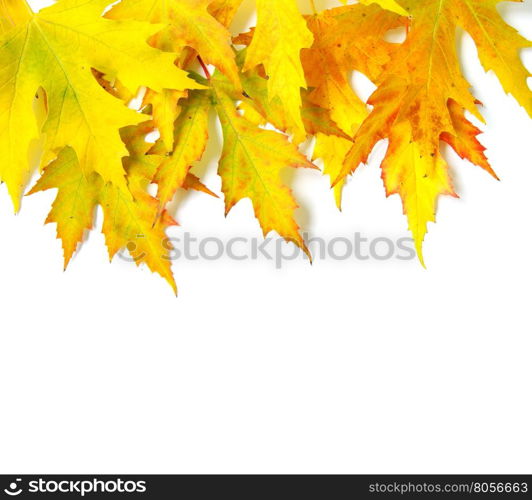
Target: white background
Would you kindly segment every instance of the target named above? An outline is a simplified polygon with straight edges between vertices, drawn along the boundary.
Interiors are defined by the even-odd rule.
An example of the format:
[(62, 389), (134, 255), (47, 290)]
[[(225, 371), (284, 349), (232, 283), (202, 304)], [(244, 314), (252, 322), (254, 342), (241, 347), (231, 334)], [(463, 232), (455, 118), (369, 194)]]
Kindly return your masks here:
[[(0, 472), (5, 473), (430, 473), (531, 473), (532, 439), (530, 286), (531, 276), (532, 122), (512, 98), (505, 96), (494, 76), (483, 73), (470, 39), (463, 42), (465, 71), (479, 99), (489, 104), (483, 142), (502, 181), (498, 183), (476, 167), (451, 157), (460, 199), (443, 199), (425, 246), (428, 271), (415, 261), (409, 262), (292, 262), (279, 271), (269, 262), (179, 262), (174, 265), (180, 292), (178, 300), (160, 278), (120, 260), (108, 265), (102, 234), (95, 230), (66, 273), (62, 272), (62, 251), (53, 226), (42, 226), (54, 192), (26, 197), (21, 214), (14, 216), (5, 188), (0, 189), (0, 267), (1, 355)], [(376, 162), (359, 170), (346, 189), (344, 213), (337, 212), (326, 179), (311, 170), (297, 173), (294, 189), (304, 208), (298, 215), (315, 236), (349, 236), (355, 232), (392, 238), (408, 236), (399, 198), (386, 199)], [(182, 227), (171, 231), (223, 237), (260, 234), (249, 203), (241, 202), (225, 220), (221, 201), (194, 195), (184, 200), (177, 215)], [(502, 5), (505, 17), (532, 39), (532, 0), (522, 5)], [(214, 160), (220, 148), (215, 140), (205, 167), (207, 185), (219, 191)], [(244, 28), (245, 12), (241, 12), (237, 27)], [(319, 6), (339, 4), (322, 1)]]

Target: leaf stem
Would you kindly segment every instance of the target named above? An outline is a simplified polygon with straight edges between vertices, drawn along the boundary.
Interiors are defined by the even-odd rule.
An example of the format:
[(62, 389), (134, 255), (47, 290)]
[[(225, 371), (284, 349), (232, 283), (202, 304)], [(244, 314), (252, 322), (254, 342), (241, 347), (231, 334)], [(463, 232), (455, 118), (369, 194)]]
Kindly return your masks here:
[(204, 72), (207, 79), (209, 80), (211, 79), (211, 75), (209, 71), (207, 66), (199, 54), (197, 57), (197, 58)]

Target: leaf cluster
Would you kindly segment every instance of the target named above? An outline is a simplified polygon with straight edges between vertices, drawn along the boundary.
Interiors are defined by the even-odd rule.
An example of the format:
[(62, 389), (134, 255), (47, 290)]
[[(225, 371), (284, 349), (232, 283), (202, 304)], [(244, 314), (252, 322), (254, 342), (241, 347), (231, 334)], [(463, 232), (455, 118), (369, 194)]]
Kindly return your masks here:
[[(54, 222), (64, 250), (65, 268), (92, 226), (98, 205), (104, 213), (103, 229), (110, 258), (126, 247), (138, 265), (145, 264), (177, 290), (168, 257), (171, 248), (162, 246), (167, 228), (177, 223), (167, 210), (177, 191), (192, 189), (224, 198), (226, 215), (241, 199), (249, 198), (264, 235), (274, 231), (309, 254), (294, 215), (299, 204), (280, 173), (285, 167), (321, 170), (330, 178), (337, 206), (341, 207), (345, 179), (366, 161), (379, 140), (389, 142), (381, 167), (386, 194), (399, 194), (422, 263), (422, 246), (429, 222), (434, 222), (438, 198), (443, 195), (456, 196), (443, 144), (496, 178), (479, 138), (481, 131), (474, 122), (483, 121), (480, 105), (462, 71), (456, 40), (457, 30), (464, 30), (474, 39), (483, 68), (496, 74), (503, 88), (532, 115), (532, 94), (527, 82), (530, 74), (521, 61), (521, 51), (532, 44), (505, 22), (497, 9), (501, 0), (365, 0), (319, 12), (311, 0), (312, 15), (302, 15), (296, 0), (255, 0), (258, 21), (253, 29), (232, 37), (230, 29), (243, 0), (65, 0), (35, 13), (24, 0), (0, 0), (0, 180), (5, 183), (16, 210), (35, 170), (40, 174), (28, 195), (50, 189), (58, 190), (46, 222)], [(208, 148), (214, 118), (220, 124), (224, 143), (218, 165), (222, 193), (215, 194), (193, 172)], [(361, 72), (377, 86), (367, 103), (351, 87), (350, 73)], [(388, 41), (391, 30), (405, 30), (405, 39), (400, 43)], [(306, 158), (300, 146), (311, 139), (312, 153)]]

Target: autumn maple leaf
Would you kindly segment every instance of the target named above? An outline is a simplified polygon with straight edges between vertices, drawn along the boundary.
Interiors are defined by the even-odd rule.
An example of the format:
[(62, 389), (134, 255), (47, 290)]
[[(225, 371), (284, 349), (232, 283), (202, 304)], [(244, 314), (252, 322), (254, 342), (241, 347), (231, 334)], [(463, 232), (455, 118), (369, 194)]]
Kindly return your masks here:
[[(384, 36), (390, 30), (404, 24), (400, 16), (374, 5), (368, 7), (358, 4), (324, 11), (308, 17), (308, 26), (314, 37), (314, 42), (311, 48), (302, 51), (302, 60), (307, 82), (311, 90), (308, 97), (310, 101), (320, 108), (328, 110), (331, 118), (348, 137), (343, 137), (339, 134), (317, 133), (313, 159), (321, 159), (324, 163), (324, 173), (334, 181), (342, 170), (344, 158), (353, 145), (351, 137), (355, 134), (368, 114), (367, 106), (354, 91), (348, 78), (348, 73), (355, 70), (365, 74), (371, 81), (376, 81), (389, 61), (396, 46), (385, 41)], [(341, 207), (343, 181), (335, 185), (335, 194), (337, 205)]]
[(161, 49), (174, 52), (178, 52), (185, 47), (190, 47), (196, 50), (204, 61), (215, 66), (229, 78), (235, 86), (239, 86), (238, 70), (235, 63), (230, 34), (224, 26), (216, 20), (207, 9), (212, 0), (175, 0), (171, 1), (163, 0), (122, 0), (107, 13), (106, 17), (112, 19), (135, 19), (165, 25), (164, 29), (158, 32), (154, 40), (154, 45)]
[[(208, 64), (214, 65), (228, 77), (236, 88), (240, 88), (239, 73), (236, 65), (234, 52), (231, 46), (231, 37), (226, 27), (218, 21), (208, 10), (211, 0), (173, 0), (169, 2), (165, 0), (123, 0), (111, 9), (105, 16), (110, 19), (132, 19), (160, 24), (164, 27), (151, 40), (152, 45), (162, 50), (180, 53), (183, 58), (176, 63), (181, 66), (187, 66), (196, 53)], [(187, 94), (168, 91), (158, 93), (151, 90), (145, 95), (144, 104), (150, 105), (154, 120), (159, 128), (163, 142), (168, 150), (172, 150), (172, 133), (173, 123), (180, 111), (177, 102)], [(182, 54), (184, 48), (191, 48), (196, 52)]]
[(462, 75), (456, 44), (456, 34), (459, 26), (469, 33), (477, 44), (480, 59), (486, 70), (494, 70), (506, 91), (512, 93), (530, 113), (532, 109), (532, 94), (526, 83), (529, 74), (520, 61), (520, 50), (532, 45), (505, 23), (496, 8), (499, 0), (396, 0), (412, 19), (406, 41), (395, 51), (392, 59), (376, 82), (378, 87), (367, 103), (374, 107), (355, 136), (353, 146), (347, 157), (337, 182), (356, 169), (360, 163), (365, 162), (376, 143), (382, 139), (389, 139), (388, 151), (382, 165), (384, 183), (388, 194), (398, 193), (401, 197), (420, 258), (423, 262), (422, 245), (427, 229), (427, 223), (435, 221), (436, 203), (440, 195), (456, 196), (447, 164), (440, 147), (440, 141), (445, 141), (462, 157), (481, 167), (494, 176), (478, 137), (480, 130), (469, 121), (466, 112), (482, 120), (469, 84)]
[[(130, 196), (111, 183), (106, 183), (98, 173), (84, 174), (73, 148), (68, 147), (61, 151), (57, 158), (45, 168), (42, 176), (28, 194), (32, 194), (50, 189), (57, 189), (57, 194), (46, 222), (57, 224), (57, 236), (63, 243), (65, 269), (83, 239), (85, 232), (93, 228), (94, 214), (98, 204), (102, 207), (104, 217), (102, 229), (111, 259), (122, 250), (127, 250), (137, 265), (145, 264), (153, 271), (160, 275), (177, 291), (172, 273), (169, 253), (172, 249), (165, 233), (168, 227), (177, 224), (166, 211), (160, 209), (159, 200), (149, 194), (147, 189), (164, 157), (150, 153), (153, 145), (145, 141), (145, 136), (154, 130), (151, 121), (136, 126), (130, 126), (122, 130), (121, 136), (127, 147), (129, 155), (123, 159)], [(212, 194), (194, 175), (186, 173), (180, 187)]]
[(270, 100), (278, 99), (283, 104), (287, 118), (295, 132), (304, 133), (304, 127), (301, 116), (301, 89), (307, 86), (301, 61), (301, 50), (312, 45), (313, 37), (296, 5), (295, 0), (256, 0), (258, 17), (257, 26), (253, 33), (252, 39), (247, 52), (243, 71), (249, 71), (257, 66), (262, 65), (268, 78), (268, 94)]
[[(10, 18), (13, 26), (2, 34), (0, 44), (0, 147), (3, 152), (0, 164), (0, 177), (7, 185), (17, 210), (19, 206), (19, 198), (31, 172), (31, 165), (28, 159), (31, 144), (37, 140), (42, 132), (45, 138), (45, 163), (53, 158), (65, 146), (70, 146), (76, 154), (84, 172), (96, 171), (106, 180), (127, 190), (121, 158), (127, 154), (118, 132), (120, 128), (141, 121), (142, 117), (111, 96), (98, 85), (92, 73), (92, 67), (112, 78), (117, 76), (125, 86), (134, 92), (142, 85), (158, 90), (166, 88), (181, 89), (199, 87), (186, 73), (173, 66), (173, 57), (148, 46), (146, 41), (159, 27), (133, 21), (121, 22), (103, 19), (101, 15), (110, 0), (63, 0), (37, 13), (33, 13), (23, 0), (6, 0), (4, 4), (3, 25)], [(32, 106), (35, 94), (40, 87), (44, 88), (48, 113), (42, 129), (38, 126)], [(13, 10), (17, 16), (9, 15)]]
[(252, 202), (255, 214), (265, 235), (274, 230), (285, 239), (296, 244), (310, 255), (294, 217), (294, 213), (298, 206), (288, 186), (284, 185), (280, 176), (281, 170), (287, 167), (300, 167), (315, 168), (284, 135), (274, 131), (263, 129), (239, 114), (236, 108), (234, 91), (220, 75), (216, 75), (211, 80), (212, 93), (218, 115), (221, 123), (224, 143), (218, 171), (222, 179), (222, 190), (225, 196), (226, 214), (230, 211), (235, 204), (244, 198), (249, 198)]

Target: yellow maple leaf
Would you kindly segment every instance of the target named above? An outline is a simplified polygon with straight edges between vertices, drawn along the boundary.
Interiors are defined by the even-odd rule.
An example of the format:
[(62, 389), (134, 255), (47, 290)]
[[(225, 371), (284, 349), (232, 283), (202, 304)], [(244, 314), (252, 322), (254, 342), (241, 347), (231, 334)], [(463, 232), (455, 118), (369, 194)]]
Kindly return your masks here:
[(291, 167), (301, 167), (316, 168), (287, 139), (285, 135), (269, 130), (264, 130), (238, 113), (232, 96), (228, 95), (224, 84), (213, 77), (211, 84), (216, 109), (221, 122), (224, 141), (222, 155), (219, 165), (219, 174), (222, 179), (222, 190), (225, 196), (226, 215), (242, 198), (249, 198), (252, 202), (255, 214), (262, 228), (264, 236), (273, 230), (287, 240), (296, 244), (310, 255), (294, 217), (294, 213), (298, 206), (289, 188), (283, 184), (280, 176), (282, 168)]
[(412, 18), (406, 42), (401, 45), (377, 82), (378, 88), (368, 102), (374, 108), (356, 134), (354, 146), (347, 156), (339, 180), (365, 162), (374, 146), (381, 139), (389, 139), (388, 151), (382, 166), (384, 183), (388, 194), (400, 194), (421, 261), (423, 262), (422, 244), (427, 231), (427, 223), (435, 221), (437, 198), (442, 195), (456, 196), (445, 160), (440, 149), (441, 139), (451, 145), (459, 155), (480, 166), (495, 176), (484, 154), (484, 149), (477, 137), (481, 131), (467, 120), (465, 113), (469, 112), (481, 120), (476, 100), (471, 93), (469, 84), (462, 75), (456, 45), (456, 28), (461, 27), (470, 32), (477, 43), (480, 57), (487, 69), (493, 69), (499, 76), (506, 90), (513, 93), (530, 112), (531, 93), (526, 84), (527, 73), (519, 59), (520, 49), (532, 45), (505, 23), (496, 9), (499, 0), (397, 0)]
[(101, 197), (101, 204), (104, 215), (102, 230), (105, 236), (110, 259), (126, 247), (137, 266), (144, 264), (164, 278), (177, 294), (176, 282), (172, 273), (169, 253), (173, 248), (166, 236), (165, 232), (168, 227), (177, 224), (167, 211), (158, 216), (159, 202), (146, 191), (160, 163), (160, 158), (146, 154), (151, 146), (145, 139), (145, 135), (153, 130), (150, 122), (137, 127), (131, 126), (122, 130), (122, 137), (128, 148), (129, 156), (123, 160), (127, 172), (128, 186), (132, 195), (132, 200), (124, 196), (122, 192), (108, 183)]
[[(479, 58), (486, 71), (493, 71), (497, 76), (506, 92), (514, 96), (532, 117), (532, 93), (526, 81), (531, 75), (522, 63), (521, 56), (522, 49), (532, 47), (532, 42), (525, 39), (512, 27), (506, 23), (497, 9), (497, 5), (503, 2), (503, 0), (456, 0), (448, 6), (454, 11), (457, 24), (470, 34), (477, 46)], [(514, 2), (520, 3), (524, 0), (508, 0)], [(411, 5), (407, 3), (407, 9), (411, 9)]]
[(95, 172), (86, 175), (82, 170), (73, 148), (68, 147), (59, 153), (58, 158), (45, 167), (43, 174), (33, 188), (29, 191), (28, 195), (51, 189), (59, 189), (45, 223), (57, 223), (57, 236), (61, 239), (64, 252), (64, 268), (66, 269), (73, 255), (82, 241), (86, 230), (92, 229), (95, 209), (99, 201), (104, 183), (100, 175)]
[[(125, 127), (121, 135), (128, 148), (129, 155), (124, 162), (130, 196), (111, 183), (105, 183), (100, 175), (95, 172), (85, 175), (74, 150), (69, 147), (63, 149), (55, 160), (48, 165), (39, 179), (28, 195), (51, 189), (57, 189), (57, 194), (46, 222), (57, 224), (57, 237), (61, 239), (64, 252), (64, 264), (65, 270), (73, 255), (83, 240), (86, 230), (92, 229), (96, 206), (101, 205), (104, 216), (102, 230), (105, 237), (110, 259), (123, 249), (127, 249), (133, 261), (138, 265), (144, 264), (164, 278), (176, 292), (175, 281), (172, 274), (169, 252), (173, 249), (165, 234), (166, 228), (176, 224), (172, 217), (159, 207), (159, 200), (148, 194), (147, 189), (164, 157), (148, 152), (153, 146), (145, 141), (145, 136), (154, 130), (151, 121), (135, 126)], [(213, 195), (194, 175), (188, 174), (180, 187), (187, 189), (193, 189)]]
[[(373, 5), (368, 7), (358, 4), (329, 10), (308, 17), (308, 26), (314, 37), (314, 42), (311, 48), (302, 51), (302, 59), (307, 82), (311, 90), (309, 100), (319, 107), (329, 110), (331, 119), (349, 136), (353, 136), (368, 114), (366, 104), (356, 95), (348, 79), (348, 72), (355, 70), (362, 72), (369, 78), (375, 81), (389, 61), (394, 45), (384, 42), (384, 36), (386, 32), (402, 24), (401, 17)], [(313, 158), (322, 160), (324, 164), (324, 174), (335, 180), (341, 172), (345, 156), (352, 146), (352, 141), (336, 134), (328, 134), (321, 132), (316, 135), (316, 143)], [(344, 181), (336, 183), (334, 188), (337, 207), (341, 208), (342, 193)]]
[(163, 0), (122, 0), (105, 16), (112, 19), (133, 19), (166, 25), (165, 29), (158, 33), (155, 39), (155, 46), (161, 49), (177, 52), (184, 47), (190, 47), (196, 50), (204, 61), (215, 66), (230, 79), (237, 88), (240, 84), (233, 51), (231, 47), (231, 37), (225, 26), (219, 22), (207, 10), (212, 0), (175, 0), (171, 1)]
[(283, 103), (287, 117), (290, 121), (295, 131), (304, 132), (304, 127), (301, 117), (301, 88), (307, 87), (301, 61), (301, 50), (312, 46), (313, 38), (294, 0), (257, 0), (257, 11), (258, 15), (257, 26), (254, 31), (252, 40), (248, 50), (243, 70), (247, 71), (259, 65), (263, 65), (268, 79), (268, 93), (271, 100), (277, 98)]
[[(135, 21), (119, 22), (104, 19), (100, 16), (110, 0), (63, 0), (35, 14), (26, 6), (24, 17), (19, 14), (11, 28), (2, 34), (0, 44), (0, 147), (3, 152), (0, 168), (0, 176), (6, 183), (17, 210), (19, 206), (19, 198), (31, 172), (28, 156), (30, 146), (41, 134), (32, 107), (33, 97), (41, 86), (46, 94), (48, 114), (42, 130), (45, 137), (45, 163), (54, 157), (66, 145), (73, 148), (85, 173), (96, 171), (107, 181), (127, 189), (121, 159), (126, 153), (118, 132), (121, 127), (140, 122), (143, 118), (101, 88), (92, 74), (92, 67), (111, 78), (118, 77), (123, 85), (134, 92), (143, 84), (161, 92), (165, 88), (183, 89), (200, 87), (187, 74), (173, 65), (174, 56), (151, 48), (145, 41), (161, 27)], [(14, 5), (20, 14), (24, 0), (9, 0), (8, 7)], [(2, 14), (3, 19), (9, 19), (9, 11)]]
[[(105, 184), (100, 175), (94, 172), (87, 176), (83, 173), (73, 149), (67, 147), (45, 169), (41, 177), (29, 194), (50, 189), (57, 188), (57, 194), (46, 222), (57, 224), (57, 237), (61, 239), (64, 251), (64, 265), (65, 269), (77, 248), (83, 240), (85, 231), (92, 229), (96, 205), (101, 205), (104, 214), (103, 231), (111, 260), (121, 249), (127, 249), (136, 265), (147, 264), (150, 269), (163, 277), (171, 286), (173, 290), (177, 291), (171, 268), (169, 252), (172, 248), (164, 232), (171, 225), (175, 225), (173, 219), (166, 213), (155, 222), (158, 202), (141, 187), (149, 181), (142, 175), (138, 166), (131, 166), (128, 180), (132, 190), (132, 196), (126, 196), (123, 190), (116, 187), (110, 183)], [(143, 160), (144, 165), (149, 160)]]
[(183, 186), (190, 169), (196, 161), (200, 160), (205, 150), (209, 135), (208, 135), (210, 100), (208, 94), (202, 91), (192, 92), (189, 99), (184, 103), (175, 125), (174, 135), (175, 147), (170, 156), (164, 159), (159, 166), (153, 181), (158, 184), (158, 191), (157, 195), (162, 209), (172, 199), (177, 189)]

